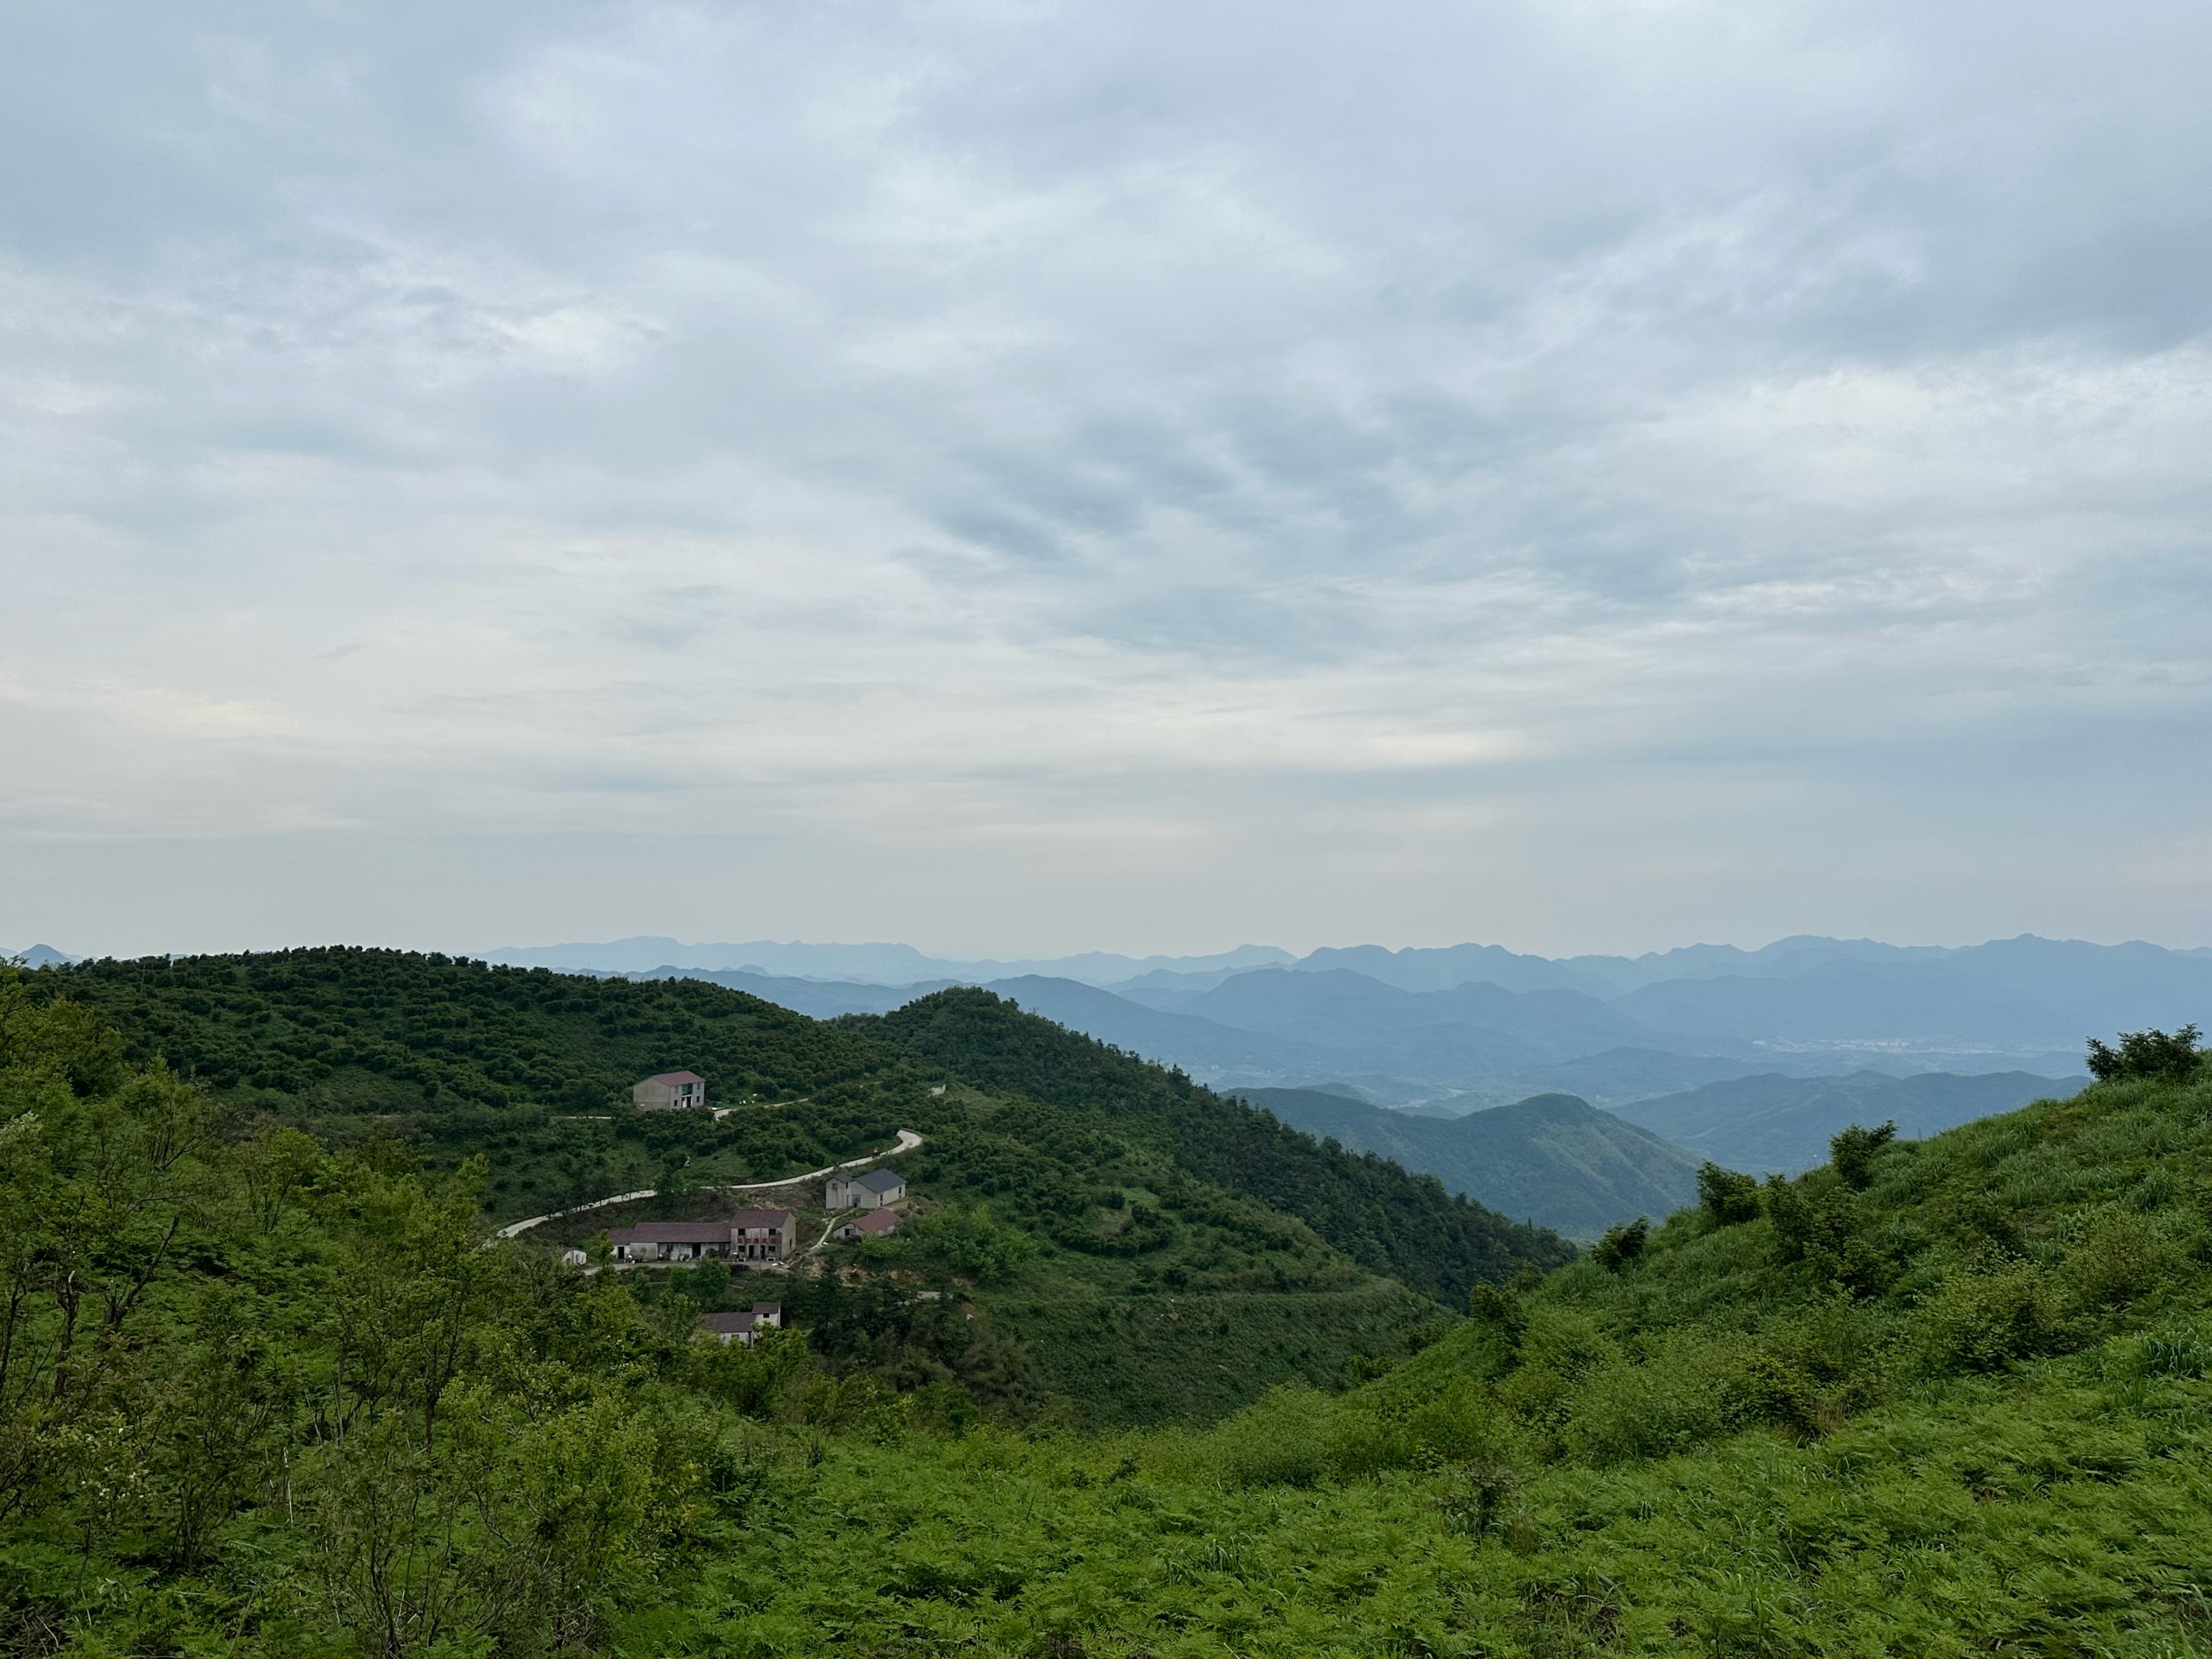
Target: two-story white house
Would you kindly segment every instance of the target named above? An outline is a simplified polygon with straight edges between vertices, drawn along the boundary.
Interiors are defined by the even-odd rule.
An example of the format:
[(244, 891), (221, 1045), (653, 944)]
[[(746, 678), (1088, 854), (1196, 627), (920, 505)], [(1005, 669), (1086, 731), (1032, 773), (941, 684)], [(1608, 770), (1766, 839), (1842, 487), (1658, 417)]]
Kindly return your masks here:
[(902, 1178), (889, 1170), (877, 1169), (850, 1176), (832, 1175), (824, 1185), (824, 1208), (832, 1212), (848, 1209), (874, 1209), (899, 1202), (905, 1197), (906, 1187)]
[(696, 1073), (686, 1070), (656, 1074), (633, 1085), (633, 1106), (639, 1110), (672, 1110), (707, 1106), (706, 1081)]

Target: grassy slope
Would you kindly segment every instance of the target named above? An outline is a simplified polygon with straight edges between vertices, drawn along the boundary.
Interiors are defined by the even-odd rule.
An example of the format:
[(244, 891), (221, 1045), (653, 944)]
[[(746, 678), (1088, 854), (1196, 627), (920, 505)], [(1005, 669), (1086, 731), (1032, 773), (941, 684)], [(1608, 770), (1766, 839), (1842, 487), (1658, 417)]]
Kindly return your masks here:
[[(1220, 1416), (1282, 1381), (1337, 1385), (1352, 1363), (1401, 1354), (1438, 1320), (1437, 1305), (1377, 1276), (1388, 1273), (1459, 1302), (1471, 1279), (1565, 1256), (1559, 1240), (1504, 1224), (1393, 1167), (1319, 1149), (1249, 1114), (979, 994), (948, 1001), (972, 1015), (958, 1033), (994, 1084), (933, 1095), (927, 1084), (972, 1073), (945, 1040), (907, 1051), (916, 1018), (821, 1024), (716, 985), (574, 977), (395, 952), (343, 949), (87, 965), (38, 976), (121, 1027), (132, 1060), (163, 1055), (242, 1109), (303, 1125), (330, 1145), (397, 1134), (447, 1167), (479, 1151), (492, 1158), (488, 1206), (502, 1221), (619, 1191), (656, 1186), (671, 1196), (547, 1234), (578, 1239), (644, 1214), (707, 1213), (720, 1202), (696, 1188), (798, 1173), (884, 1145), (899, 1127), (927, 1138), (902, 1164), (924, 1204), (984, 1204), (1037, 1244), (1035, 1261), (972, 1291), (1030, 1350), (1044, 1388), (1066, 1394), (1093, 1423)], [(636, 1076), (681, 1065), (701, 1071), (719, 1101), (759, 1098), (716, 1125), (696, 1114), (633, 1115), (623, 1103)], [(872, 1251), (878, 1264), (939, 1279), (957, 1267), (914, 1235)], [(994, 1062), (1009, 1051), (1051, 1055), (1053, 1064), (1017, 1071)], [(1071, 1060), (1086, 1086), (1062, 1088)]]
[(792, 1494), (790, 1530), (742, 1541), (660, 1627), (744, 1651), (836, 1652), (860, 1637), (1018, 1652), (1187, 1655), (1224, 1653), (2201, 1654), (2212, 1650), (2212, 1308), (2205, 1259), (2212, 1079), (2191, 1088), (2123, 1083), (1882, 1152), (1868, 1189), (1851, 1194), (1825, 1169), (1787, 1190), (1826, 1220), (1792, 1242), (1769, 1216), (1734, 1226), (1680, 1216), (1620, 1275), (1581, 1261), (1490, 1322), (1473, 1322), (1386, 1377), (1339, 1401), (1281, 1394), (1211, 1433), (1036, 1444), (988, 1434), (951, 1444), (845, 1438), (819, 1470), (772, 1469), (768, 1489)]

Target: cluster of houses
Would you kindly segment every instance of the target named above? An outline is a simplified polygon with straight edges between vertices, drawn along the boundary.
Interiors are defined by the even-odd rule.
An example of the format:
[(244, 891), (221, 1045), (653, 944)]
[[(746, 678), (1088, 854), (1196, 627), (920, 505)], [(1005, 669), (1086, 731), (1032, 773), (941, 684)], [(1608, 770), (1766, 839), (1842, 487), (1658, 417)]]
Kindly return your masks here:
[[(713, 1259), (760, 1264), (781, 1263), (792, 1258), (799, 1249), (798, 1218), (792, 1210), (748, 1207), (712, 1221), (650, 1221), (611, 1230), (608, 1237), (616, 1260), (622, 1262), (690, 1262)], [(891, 1170), (878, 1169), (851, 1175), (833, 1174), (825, 1183), (823, 1208), (830, 1212), (859, 1212), (854, 1218), (833, 1230), (831, 1237), (847, 1241), (895, 1232), (900, 1218), (893, 1207), (907, 1196), (904, 1179)]]
[(610, 1231), (610, 1243), (617, 1262), (695, 1261), (709, 1259), (767, 1263), (785, 1261), (796, 1251), (798, 1238), (797, 1218), (792, 1211), (748, 1207), (720, 1220), (645, 1222)]

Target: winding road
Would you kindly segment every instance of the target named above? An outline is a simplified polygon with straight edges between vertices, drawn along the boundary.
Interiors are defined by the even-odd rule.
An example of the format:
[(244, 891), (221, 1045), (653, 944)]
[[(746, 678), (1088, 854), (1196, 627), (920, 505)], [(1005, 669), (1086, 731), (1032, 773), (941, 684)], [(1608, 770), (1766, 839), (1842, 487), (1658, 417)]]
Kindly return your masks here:
[[(914, 1131), (901, 1129), (893, 1148), (775, 1181), (692, 1189), (734, 1193), (771, 1191), (830, 1176), (840, 1170), (863, 1168), (880, 1160), (908, 1152), (923, 1145), (925, 1138)], [(547, 1222), (624, 1203), (658, 1197), (658, 1189), (645, 1189), (611, 1196), (511, 1223), (497, 1230), (496, 1238), (512, 1239)]]

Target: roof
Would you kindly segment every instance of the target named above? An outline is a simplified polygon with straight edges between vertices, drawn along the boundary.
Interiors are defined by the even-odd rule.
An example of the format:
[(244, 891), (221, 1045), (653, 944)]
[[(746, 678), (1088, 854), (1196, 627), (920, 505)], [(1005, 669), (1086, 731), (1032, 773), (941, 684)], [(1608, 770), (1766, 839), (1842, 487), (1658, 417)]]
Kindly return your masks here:
[(752, 1328), (757, 1320), (757, 1313), (747, 1311), (711, 1313), (702, 1316), (699, 1323), (708, 1332), (718, 1334), (742, 1334)]
[(887, 1233), (896, 1230), (900, 1222), (897, 1215), (891, 1212), (879, 1209), (866, 1212), (860, 1218), (848, 1224), (855, 1231), (864, 1233)]
[(680, 1243), (729, 1243), (732, 1222), (725, 1220), (707, 1222), (691, 1221), (644, 1222), (630, 1227), (611, 1230), (610, 1242), (616, 1245), (640, 1243), (667, 1244)]
[(696, 1073), (687, 1070), (681, 1070), (655, 1074), (642, 1080), (650, 1083), (660, 1083), (672, 1085), (692, 1084), (702, 1084), (706, 1080)]
[(793, 1219), (792, 1212), (777, 1209), (741, 1209), (733, 1212), (723, 1224), (725, 1230), (734, 1227), (781, 1227), (788, 1225)]
[(756, 1318), (775, 1317), (780, 1318), (782, 1312), (782, 1306), (780, 1303), (768, 1302), (757, 1302), (750, 1311)]
[(848, 1177), (849, 1184), (859, 1186), (879, 1194), (904, 1184), (902, 1177), (888, 1170), (872, 1170), (855, 1176)]

